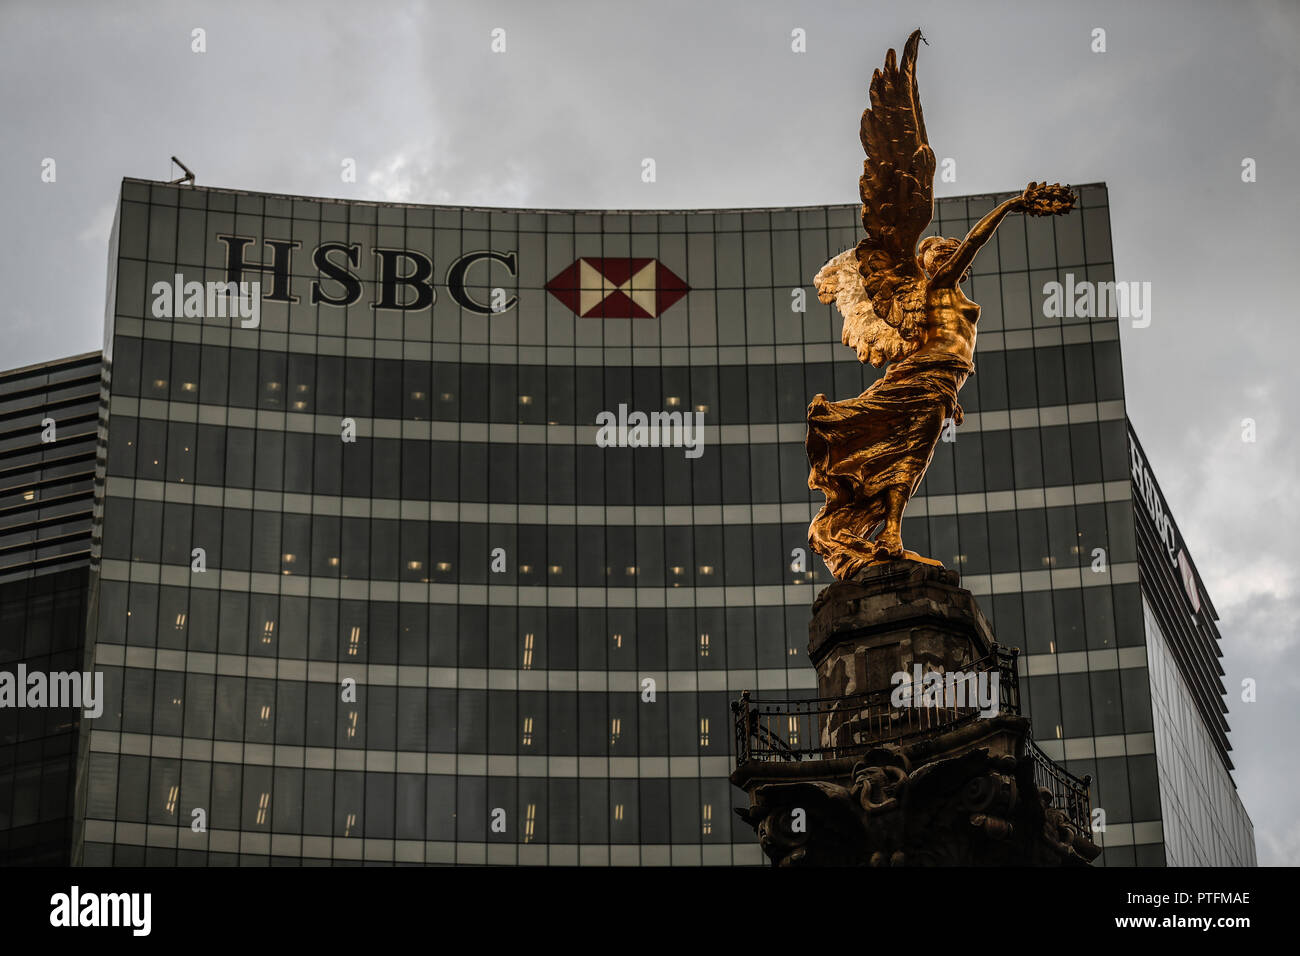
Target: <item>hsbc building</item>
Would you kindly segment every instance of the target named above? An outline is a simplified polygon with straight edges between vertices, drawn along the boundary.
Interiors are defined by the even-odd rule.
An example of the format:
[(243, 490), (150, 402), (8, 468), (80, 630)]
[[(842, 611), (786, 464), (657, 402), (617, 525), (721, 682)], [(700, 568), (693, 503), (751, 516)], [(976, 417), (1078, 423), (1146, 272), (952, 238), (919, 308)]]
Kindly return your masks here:
[[(807, 548), (807, 524), (821, 502), (807, 488), (804, 411), (812, 395), (855, 396), (879, 374), (841, 345), (839, 319), (810, 285), (822, 263), (858, 240), (857, 207), (640, 212), (473, 209), (314, 199), (124, 180), (111, 247), (86, 661), (104, 674), (105, 712), (81, 725), (74, 860), (89, 865), (207, 865), (220, 863), (761, 864), (755, 835), (732, 810), (748, 800), (727, 781), (736, 756), (730, 703), (744, 691), (794, 698), (816, 696), (807, 655), (809, 606), (831, 577)], [(1212, 606), (1174, 607), (1195, 567), (1170, 564), (1142, 492), (1129, 442), (1116, 318), (1043, 317), (1042, 285), (1063, 275), (1113, 281), (1106, 188), (1083, 186), (1077, 215), (1006, 222), (972, 276), (969, 296), (983, 305), (976, 373), (961, 394), (967, 420), (939, 450), (905, 521), (908, 545), (960, 571), (1004, 644), (1021, 647), (1021, 690), (1042, 749), (1093, 784), (1092, 805), (1105, 810), (1102, 865), (1254, 862), (1249, 823), (1232, 786)], [(1166, 765), (1157, 711), (1167, 697), (1201, 725), (1211, 784), (1192, 789)], [(940, 199), (933, 231), (962, 236), (990, 200)], [(1172, 612), (1197, 614), (1195, 628), (1161, 628), (1166, 684), (1153, 686), (1148, 633)], [(1158, 583), (1142, 568), (1148, 552), (1164, 561)]]

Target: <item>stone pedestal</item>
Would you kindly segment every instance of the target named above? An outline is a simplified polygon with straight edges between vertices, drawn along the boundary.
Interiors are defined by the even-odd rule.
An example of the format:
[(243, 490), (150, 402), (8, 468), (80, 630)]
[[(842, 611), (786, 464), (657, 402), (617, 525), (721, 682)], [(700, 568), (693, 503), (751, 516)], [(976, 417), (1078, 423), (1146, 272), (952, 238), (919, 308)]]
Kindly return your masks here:
[(1084, 865), (1100, 852), (1090, 839), (1088, 785), (1056, 766), (1031, 742), (1029, 720), (1020, 714), (1017, 653), (1000, 648), (971, 593), (960, 587), (958, 573), (909, 560), (875, 566), (821, 591), (811, 611), (809, 657), (818, 674), (818, 701), (755, 701), (746, 693), (734, 706), (739, 754), (732, 782), (749, 792), (751, 807), (738, 811), (754, 828), (773, 865)]

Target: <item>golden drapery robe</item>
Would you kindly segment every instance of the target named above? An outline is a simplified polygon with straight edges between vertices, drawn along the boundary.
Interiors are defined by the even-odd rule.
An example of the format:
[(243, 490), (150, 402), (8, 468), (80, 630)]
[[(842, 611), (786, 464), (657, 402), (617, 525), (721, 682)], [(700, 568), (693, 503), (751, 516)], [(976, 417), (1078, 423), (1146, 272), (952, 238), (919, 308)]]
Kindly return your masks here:
[(806, 448), (810, 465), (809, 488), (823, 492), (827, 500), (809, 526), (809, 545), (825, 559), (834, 577), (842, 580), (873, 561), (873, 545), (868, 539), (886, 515), (885, 488), (905, 486), (908, 499), (914, 494), (930, 462), (947, 418), (960, 425), (964, 416), (956, 394), (974, 369), (970, 363), (951, 355), (919, 353), (890, 365), (885, 375), (856, 398), (832, 402), (819, 393), (808, 406)]

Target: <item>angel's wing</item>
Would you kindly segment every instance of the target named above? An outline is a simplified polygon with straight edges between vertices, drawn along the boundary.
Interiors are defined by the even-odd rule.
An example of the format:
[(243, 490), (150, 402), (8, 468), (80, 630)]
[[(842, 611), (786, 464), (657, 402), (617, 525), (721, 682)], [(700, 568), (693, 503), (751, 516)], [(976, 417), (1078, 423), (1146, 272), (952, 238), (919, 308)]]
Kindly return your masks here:
[(879, 367), (903, 357), (919, 346), (920, 338), (910, 342), (900, 334), (900, 329), (881, 319), (875, 313), (860, 272), (856, 248), (851, 248), (833, 258), (820, 269), (814, 280), (820, 301), (827, 305), (834, 301), (843, 317), (842, 342), (856, 351), (859, 360)]
[[(861, 359), (878, 366), (902, 358), (919, 348), (924, 340), (924, 276), (916, 260), (916, 243), (932, 218), (935, 157), (927, 139), (916, 80), (916, 56), (921, 35), (918, 29), (907, 39), (901, 63), (896, 66), (894, 49), (888, 52), (883, 69), (875, 71), (870, 87), (871, 106), (863, 112), (859, 134), (867, 155), (860, 183), (862, 219), (866, 234), (854, 251), (867, 309), (855, 303), (853, 319), (846, 312), (843, 341), (856, 349)], [(841, 276), (840, 286), (848, 285), (849, 277)]]

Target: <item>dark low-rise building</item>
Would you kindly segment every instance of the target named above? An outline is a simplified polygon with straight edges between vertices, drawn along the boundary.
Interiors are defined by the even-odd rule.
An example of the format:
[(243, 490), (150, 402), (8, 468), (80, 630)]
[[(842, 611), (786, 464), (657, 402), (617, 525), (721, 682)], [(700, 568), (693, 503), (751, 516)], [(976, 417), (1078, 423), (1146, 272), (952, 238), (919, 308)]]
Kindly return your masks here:
[(94, 495), (95, 461), (100, 403), (101, 353), (96, 352), (0, 373), (0, 681), (9, 679), (12, 698), (0, 689), (0, 865), (61, 865), (70, 862), (73, 826), (73, 793), (81, 716), (77, 708), (18, 706), (17, 697), (29, 689), (17, 683), (18, 675), (81, 672), (83, 663)]

